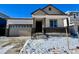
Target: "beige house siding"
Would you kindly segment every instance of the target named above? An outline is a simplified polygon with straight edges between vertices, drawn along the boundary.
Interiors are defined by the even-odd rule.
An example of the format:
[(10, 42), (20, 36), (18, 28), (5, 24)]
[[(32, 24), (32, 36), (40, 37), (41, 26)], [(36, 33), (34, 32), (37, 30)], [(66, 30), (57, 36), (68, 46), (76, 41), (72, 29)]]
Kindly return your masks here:
[(57, 20), (57, 26), (60, 27), (64, 27), (64, 23), (63, 19), (46, 19), (46, 27), (50, 27), (50, 20)]
[[(49, 6), (43, 10), (49, 14), (62, 14), (60, 11), (55, 8), (51, 6)], [(51, 8), (51, 11), (49, 11), (49, 8)]]
[(57, 19), (58, 21), (58, 27), (64, 27), (64, 19)]
[(45, 15), (45, 13), (41, 10), (39, 10), (32, 15)]
[(28, 20), (30, 19), (7, 19), (7, 27), (8, 29), (8, 25), (11, 24), (33, 24), (33, 20), (32, 19)]
[[(58, 27), (64, 27), (64, 19), (57, 19), (56, 18)], [(45, 18), (45, 20), (46, 24), (45, 22), (46, 27), (50, 27), (50, 20), (56, 20), (53, 18), (54, 19), (49, 18)], [(38, 20), (36, 17), (35, 22), (38, 21), (42, 21), (42, 27), (44, 27), (44, 20), (43, 22), (44, 18), (40, 18), (42, 19), (38, 18)], [(35, 25), (36, 27), (36, 23), (34, 23)]]
[(46, 27), (50, 27), (50, 23), (49, 19), (46, 18)]

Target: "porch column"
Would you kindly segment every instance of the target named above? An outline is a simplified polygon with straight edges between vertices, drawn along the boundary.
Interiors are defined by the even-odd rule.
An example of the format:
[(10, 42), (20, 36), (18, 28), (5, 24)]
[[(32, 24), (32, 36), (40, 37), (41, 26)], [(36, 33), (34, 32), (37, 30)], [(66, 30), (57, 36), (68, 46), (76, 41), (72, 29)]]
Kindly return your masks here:
[(44, 18), (43, 23), (44, 21), (43, 33), (46, 34), (46, 28), (45, 30), (46, 26), (46, 18)]
[(36, 21), (35, 23), (35, 18), (33, 18), (33, 23), (31, 31), (31, 37), (35, 32), (35, 25)]
[(5, 36), (8, 36), (8, 29), (6, 25)]
[(35, 18), (33, 18), (33, 26), (31, 27), (35, 28)]

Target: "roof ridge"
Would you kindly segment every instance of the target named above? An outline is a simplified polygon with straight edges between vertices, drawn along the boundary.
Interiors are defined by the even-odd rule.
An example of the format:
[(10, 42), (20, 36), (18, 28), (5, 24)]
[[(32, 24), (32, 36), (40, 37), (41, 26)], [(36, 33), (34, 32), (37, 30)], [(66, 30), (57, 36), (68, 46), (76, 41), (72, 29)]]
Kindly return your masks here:
[(32, 13), (32, 14), (39, 10), (43, 11), (46, 15), (47, 13), (42, 9), (40, 8), (38, 9), (33, 12)]
[(43, 11), (45, 14), (49, 15), (51, 14), (49, 14), (45, 11), (43, 10), (49, 6), (51, 6), (58, 10), (59, 11), (63, 14), (65, 15), (65, 12), (62, 11), (57, 8), (53, 5), (52, 4), (48, 4), (48, 5), (42, 8), (39, 8), (33, 12), (32, 13), (32, 14), (39, 10)]
[(48, 8), (46, 7), (51, 6), (58, 10), (64, 14), (66, 13), (62, 11), (57, 8), (53, 5), (52, 4), (48, 4), (48, 5), (42, 8), (43, 9)]

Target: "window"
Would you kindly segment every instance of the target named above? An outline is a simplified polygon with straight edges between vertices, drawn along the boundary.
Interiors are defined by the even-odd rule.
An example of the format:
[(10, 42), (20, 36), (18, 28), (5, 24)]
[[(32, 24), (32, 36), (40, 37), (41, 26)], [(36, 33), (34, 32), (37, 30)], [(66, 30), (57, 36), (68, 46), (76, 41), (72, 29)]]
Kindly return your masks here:
[(49, 11), (51, 11), (51, 8), (49, 8)]
[(78, 16), (78, 13), (75, 14)]
[(57, 26), (57, 20), (51, 20), (50, 23), (50, 27), (52, 28), (56, 28)]
[(74, 14), (74, 18), (76, 18), (76, 14)]

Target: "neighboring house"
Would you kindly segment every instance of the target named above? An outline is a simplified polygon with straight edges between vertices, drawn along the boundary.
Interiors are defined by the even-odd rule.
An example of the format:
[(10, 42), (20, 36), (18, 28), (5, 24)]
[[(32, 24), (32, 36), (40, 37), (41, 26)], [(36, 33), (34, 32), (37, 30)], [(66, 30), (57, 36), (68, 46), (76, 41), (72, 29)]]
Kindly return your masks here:
[(39, 9), (33, 12), (32, 14), (32, 18), (5, 18), (7, 22), (6, 27), (6, 31), (5, 35), (8, 36), (25, 36), (30, 35), (36, 33), (59, 33), (60, 36), (60, 32), (62, 35), (62, 33), (66, 33), (66, 27), (68, 30), (67, 25), (69, 26), (68, 22), (69, 23), (68, 21), (69, 17), (69, 16), (60, 10), (55, 7), (51, 5), (47, 5), (47, 6), (41, 9)]
[(4, 36), (6, 31), (6, 26), (7, 22), (6, 19), (3, 18), (8, 18), (10, 17), (2, 13), (0, 13), (0, 36)]
[(76, 33), (79, 34), (79, 11), (68, 11), (65, 13), (69, 15), (70, 26), (71, 24), (73, 31), (74, 29)]

